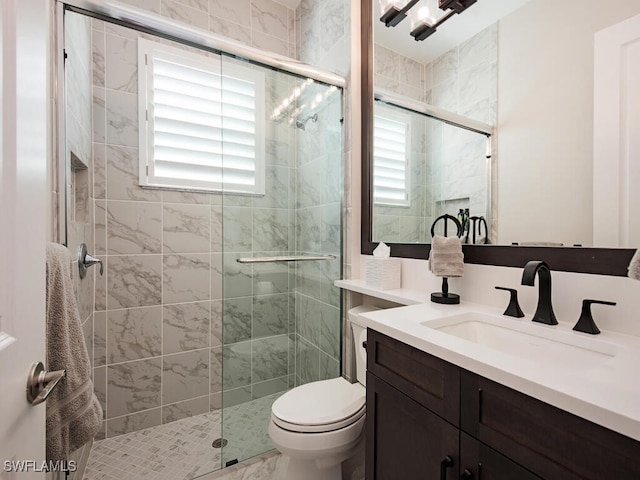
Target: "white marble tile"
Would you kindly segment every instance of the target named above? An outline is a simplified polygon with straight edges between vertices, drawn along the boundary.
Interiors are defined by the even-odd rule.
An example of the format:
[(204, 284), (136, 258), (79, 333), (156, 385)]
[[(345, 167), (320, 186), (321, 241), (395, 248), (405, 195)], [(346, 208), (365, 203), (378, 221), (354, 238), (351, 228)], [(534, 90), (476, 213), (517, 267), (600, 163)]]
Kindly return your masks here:
[(320, 46), (323, 51), (327, 52), (345, 35), (345, 6), (343, 0), (325, 0), (320, 3), (320, 23), (322, 26), (323, 33)]
[(106, 90), (106, 97), (107, 125), (107, 143), (120, 146), (137, 147), (138, 143), (138, 105), (137, 96), (129, 93), (112, 90)]
[(106, 92), (104, 88), (94, 87), (93, 90), (93, 104), (92, 108), (93, 130), (93, 142), (97, 142), (103, 144), (106, 140)]
[(209, 0), (209, 10), (210, 14), (216, 17), (249, 27), (251, 26), (251, 4), (250, 0), (237, 0), (233, 1), (223, 0)]
[(163, 300), (165, 304), (197, 301), (210, 299), (210, 254), (184, 254), (182, 255), (163, 255)]
[(437, 58), (433, 63), (433, 74), (432, 81), (434, 87), (446, 82), (450, 81), (456, 77), (458, 70), (458, 59), (457, 50), (454, 49)]
[(108, 286), (107, 305), (108, 309), (130, 308), (131, 307), (157, 305), (161, 303), (162, 281), (162, 255), (124, 255), (122, 256), (109, 256), (107, 262), (107, 272)]
[(107, 367), (107, 380), (108, 418), (112, 418), (160, 406), (161, 362), (160, 358), (155, 358), (115, 365)]
[(460, 45), (458, 48), (459, 56), (459, 66), (461, 70), (466, 70), (480, 63), (493, 62), (497, 61), (497, 36), (498, 28), (497, 23), (488, 27)]
[(162, 207), (161, 203), (123, 201), (109, 200), (107, 204), (107, 254), (128, 254), (161, 253), (162, 223)]
[(163, 404), (168, 404), (209, 394), (209, 349), (167, 355), (163, 356), (163, 379), (162, 398)]
[(246, 45), (251, 45), (251, 31), (249, 27), (217, 16), (209, 16), (209, 30), (214, 33), (236, 40)]
[(162, 311), (160, 306), (137, 308), (107, 311), (107, 344), (108, 360), (110, 364), (118, 363), (146, 358), (159, 356), (162, 352), (161, 338), (162, 334)]
[(162, 423), (164, 424), (205, 413), (209, 411), (209, 395), (188, 400), (168, 405), (164, 405), (162, 408)]
[(160, 408), (153, 409), (116, 418), (107, 420), (106, 425), (106, 432), (107, 438), (110, 438), (125, 434), (139, 430), (153, 427), (161, 424), (161, 412)]
[(187, 5), (170, 0), (161, 0), (161, 9), (162, 15), (198, 28), (204, 29), (208, 29), (208, 22), (209, 24), (208, 16), (203, 14), (201, 10), (187, 6)]
[(198, 349), (209, 347), (210, 335), (210, 327), (211, 307), (210, 302), (206, 302), (188, 303), (163, 306), (163, 354), (169, 354)]
[(210, 238), (211, 224), (211, 207), (208, 205), (198, 205), (166, 204), (163, 204), (163, 247), (165, 253), (204, 253), (210, 250), (211, 242)]
[(375, 76), (379, 75), (399, 82), (398, 71), (399, 73), (399, 55), (396, 53), (386, 48), (379, 45), (375, 45), (374, 54), (374, 62)]
[(92, 82), (94, 86), (105, 87), (105, 67), (106, 51), (104, 27), (102, 30), (92, 29)]
[(138, 153), (138, 149), (134, 148), (112, 145), (108, 145), (106, 149), (106, 170), (107, 176), (106, 195), (109, 200), (136, 200), (158, 202), (161, 198), (161, 191), (152, 189), (144, 189), (139, 186)]
[(105, 84), (107, 88), (132, 93), (137, 93), (138, 85), (138, 64), (137, 40), (109, 34), (106, 37), (106, 59), (107, 63)]
[(272, 0), (251, 0), (251, 14), (252, 28), (253, 32), (261, 32), (275, 37), (283, 41), (288, 44), (289, 38), (288, 25), (288, 9), (283, 5)]
[(271, 35), (258, 31), (253, 30), (252, 33), (252, 40), (251, 45), (256, 48), (286, 56), (289, 56), (289, 45), (287, 41)]

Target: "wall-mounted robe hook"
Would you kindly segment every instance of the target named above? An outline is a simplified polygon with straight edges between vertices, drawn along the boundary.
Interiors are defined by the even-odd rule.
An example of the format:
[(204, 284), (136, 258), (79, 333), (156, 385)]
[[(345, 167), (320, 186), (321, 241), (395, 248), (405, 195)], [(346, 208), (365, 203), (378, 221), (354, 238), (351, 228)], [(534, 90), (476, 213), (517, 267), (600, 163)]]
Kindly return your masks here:
[(104, 269), (102, 260), (98, 259), (87, 253), (87, 247), (85, 243), (81, 243), (79, 248), (78, 257), (78, 266), (80, 278), (82, 279), (86, 276), (87, 268), (97, 264), (101, 265), (99, 271), (101, 276), (104, 274)]

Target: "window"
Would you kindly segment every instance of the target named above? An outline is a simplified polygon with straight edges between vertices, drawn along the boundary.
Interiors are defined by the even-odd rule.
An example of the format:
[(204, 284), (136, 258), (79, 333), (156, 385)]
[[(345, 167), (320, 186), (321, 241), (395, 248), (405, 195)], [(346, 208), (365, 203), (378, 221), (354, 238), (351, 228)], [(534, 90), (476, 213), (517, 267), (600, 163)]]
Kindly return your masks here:
[(141, 186), (197, 190), (230, 192), (242, 194), (264, 194), (265, 127), (264, 122), (264, 74), (253, 69), (228, 63), (221, 64), (220, 57), (207, 57), (139, 38), (139, 88), (140, 182)]
[(374, 203), (382, 205), (401, 206), (409, 206), (409, 156), (408, 152), (410, 145), (410, 119), (409, 115), (393, 112), (378, 110), (374, 117), (373, 180)]

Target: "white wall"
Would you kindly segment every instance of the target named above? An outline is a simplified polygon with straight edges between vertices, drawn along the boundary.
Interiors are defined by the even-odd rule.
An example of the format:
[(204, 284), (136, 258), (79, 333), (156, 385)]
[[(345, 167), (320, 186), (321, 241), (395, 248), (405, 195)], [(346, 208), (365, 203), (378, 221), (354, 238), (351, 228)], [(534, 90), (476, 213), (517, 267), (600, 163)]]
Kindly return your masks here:
[[(636, 0), (620, 0), (612, 6), (597, 0), (574, 0), (563, 2), (552, 0), (534, 0), (499, 22), (498, 93), (498, 243), (508, 244), (514, 241), (556, 241), (570, 245), (576, 243), (592, 245), (593, 117), (593, 37), (595, 32), (640, 12), (640, 3)], [(532, 224), (538, 228), (532, 233)]]

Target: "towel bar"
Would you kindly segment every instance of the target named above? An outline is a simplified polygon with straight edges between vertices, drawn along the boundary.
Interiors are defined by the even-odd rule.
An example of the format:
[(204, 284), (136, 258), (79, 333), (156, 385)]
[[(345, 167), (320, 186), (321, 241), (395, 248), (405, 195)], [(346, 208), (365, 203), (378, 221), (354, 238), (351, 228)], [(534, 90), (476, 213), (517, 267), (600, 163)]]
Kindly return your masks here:
[(262, 257), (250, 257), (238, 258), (237, 261), (239, 263), (260, 263), (283, 262), (311, 261), (316, 260), (332, 260), (337, 257), (334, 255), (325, 255), (321, 256), (284, 256)]

